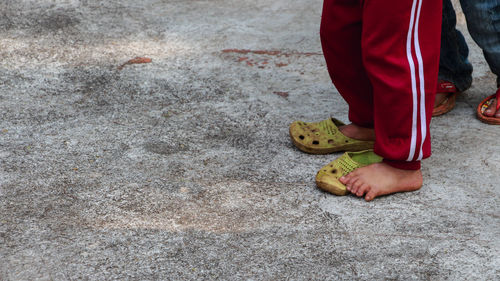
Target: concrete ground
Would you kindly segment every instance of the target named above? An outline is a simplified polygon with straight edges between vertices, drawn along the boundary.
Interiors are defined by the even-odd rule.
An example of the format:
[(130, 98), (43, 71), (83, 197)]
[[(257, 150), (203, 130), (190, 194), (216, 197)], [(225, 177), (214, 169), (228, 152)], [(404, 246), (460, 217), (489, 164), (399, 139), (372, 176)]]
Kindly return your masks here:
[[(424, 187), (417, 192), (387, 196), (368, 203), (352, 196), (338, 197), (317, 190), (314, 181), (315, 171), (339, 155), (312, 156), (295, 150), (288, 137), (288, 124), (294, 120), (312, 121), (334, 116), (347, 122), (346, 105), (331, 84), (321, 52), (318, 32), (322, 1), (290, 0), (169, 0), (1, 0), (0, 11), (0, 280), (193, 280), (240, 279), (263, 280), (301, 279), (322, 280), (500, 280), (500, 129), (482, 123), (475, 118), (475, 108), (481, 99), (495, 90), (495, 80), (478, 49), (467, 35), (475, 68), (473, 88), (459, 96), (455, 110), (432, 121), (433, 156), (423, 163)], [(152, 58), (152, 63), (118, 66), (137, 56)], [(459, 15), (461, 30), (465, 29), (463, 15)]]

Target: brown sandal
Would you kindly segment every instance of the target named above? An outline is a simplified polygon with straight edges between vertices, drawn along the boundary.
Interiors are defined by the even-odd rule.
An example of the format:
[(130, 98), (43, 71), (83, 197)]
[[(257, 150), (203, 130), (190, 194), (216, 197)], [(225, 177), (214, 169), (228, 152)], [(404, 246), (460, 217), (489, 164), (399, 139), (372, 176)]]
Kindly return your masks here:
[(485, 123), (492, 125), (500, 125), (500, 117), (488, 116), (484, 115), (485, 110), (494, 102), (495, 98), (497, 102), (496, 107), (496, 111), (497, 113), (500, 108), (500, 88), (499, 88), (496, 93), (486, 98), (478, 105), (477, 110), (477, 116), (479, 120)]
[(442, 101), (439, 105), (434, 107), (432, 115), (433, 117), (445, 114), (452, 110), (454, 108), (456, 101), (456, 97), (458, 93), (457, 89), (453, 83), (441, 80), (439, 80), (438, 83), (437, 89), (437, 93), (446, 93), (447, 95), (446, 99)]

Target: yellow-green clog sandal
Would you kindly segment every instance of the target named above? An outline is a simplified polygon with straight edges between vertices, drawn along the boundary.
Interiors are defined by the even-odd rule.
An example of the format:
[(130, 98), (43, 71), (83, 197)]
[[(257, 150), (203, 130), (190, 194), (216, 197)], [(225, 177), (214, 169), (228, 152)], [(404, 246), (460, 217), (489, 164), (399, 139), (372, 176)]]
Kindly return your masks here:
[(346, 195), (350, 192), (345, 188), (347, 187), (338, 180), (342, 177), (346, 175), (358, 168), (381, 162), (383, 158), (374, 153), (373, 150), (364, 150), (366, 151), (354, 152), (346, 152), (340, 157), (320, 169), (316, 176), (316, 183), (318, 187), (323, 190), (340, 196)]
[(342, 134), (338, 127), (346, 124), (334, 118), (331, 118), (318, 122), (309, 123), (300, 121), (296, 121), (291, 124), (289, 130), (290, 136), (294, 145), (302, 151), (313, 154), (326, 154), (341, 151), (360, 151), (370, 149), (372, 149), (374, 145), (374, 141), (364, 141), (353, 139)]

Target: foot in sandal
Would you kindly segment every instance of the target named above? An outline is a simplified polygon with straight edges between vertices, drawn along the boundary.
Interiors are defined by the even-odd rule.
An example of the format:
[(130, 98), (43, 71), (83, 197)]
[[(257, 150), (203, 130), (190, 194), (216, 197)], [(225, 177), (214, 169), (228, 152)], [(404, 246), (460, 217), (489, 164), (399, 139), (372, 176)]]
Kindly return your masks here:
[(289, 132), (291, 138), (294, 145), (302, 151), (313, 154), (326, 154), (341, 151), (359, 151), (373, 148), (375, 137), (374, 130), (370, 128), (365, 128), (352, 124), (346, 125), (335, 118), (331, 118), (318, 122), (307, 123), (309, 122), (295, 121), (290, 125)]
[(406, 170), (398, 169), (382, 162), (359, 168), (339, 179), (341, 182), (346, 185), (347, 190), (358, 197), (364, 197), (366, 201), (370, 201), (379, 196), (386, 195), (394, 193), (415, 191), (421, 188), (423, 181), (421, 170)]
[(496, 93), (486, 98), (478, 105), (477, 110), (477, 117), (482, 121), (489, 124), (494, 125), (500, 125), (500, 103), (498, 102), (500, 99), (500, 87)]
[(453, 83), (442, 80), (438, 81), (437, 89), (433, 111), (433, 116), (439, 116), (447, 113), (453, 109), (455, 105), (456, 100), (456, 96), (459, 92)]
[(395, 168), (383, 162), (381, 157), (377, 155), (371, 150), (356, 152), (347, 152), (343, 155), (322, 168), (316, 175), (316, 183), (319, 188), (330, 193), (341, 196), (351, 193), (359, 197), (364, 197), (366, 201), (370, 201), (379, 196), (400, 192), (405, 192), (418, 190), (422, 185), (422, 175), (420, 170), (403, 170)]
[(479, 105), (477, 109), (477, 115), (479, 119), (483, 122), (494, 125), (500, 125), (500, 87), (495, 94), (488, 97), (482, 101)]

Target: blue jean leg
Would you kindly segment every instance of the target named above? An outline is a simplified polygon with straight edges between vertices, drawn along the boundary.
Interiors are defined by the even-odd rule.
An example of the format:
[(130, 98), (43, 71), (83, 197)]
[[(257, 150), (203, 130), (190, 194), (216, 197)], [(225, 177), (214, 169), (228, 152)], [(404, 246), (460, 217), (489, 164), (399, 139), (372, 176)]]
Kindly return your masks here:
[(451, 82), (455, 85), (458, 90), (464, 91), (470, 87), (472, 82), (472, 74), (473, 68), (468, 59), (469, 50), (464, 37), (461, 32), (456, 29), (456, 15), (451, 0), (443, 0), (442, 34), (441, 35), (441, 48), (439, 72), (439, 79)]
[(497, 77), (497, 85), (500, 86), (500, 0), (460, 0), (462, 8), (466, 17), (469, 32), (474, 40), (483, 51), (486, 60), (491, 70)]

